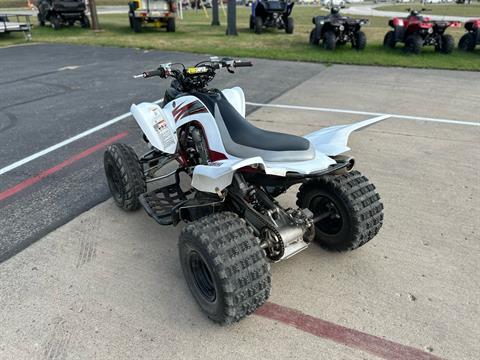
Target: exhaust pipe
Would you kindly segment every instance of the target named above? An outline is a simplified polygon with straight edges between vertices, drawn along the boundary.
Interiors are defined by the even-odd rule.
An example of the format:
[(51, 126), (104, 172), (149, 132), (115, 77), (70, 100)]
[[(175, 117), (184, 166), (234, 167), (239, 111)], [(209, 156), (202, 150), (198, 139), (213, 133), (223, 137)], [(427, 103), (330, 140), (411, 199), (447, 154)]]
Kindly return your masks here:
[(344, 166), (339, 169), (332, 172), (332, 174), (337, 175), (343, 175), (348, 173), (352, 171), (354, 167), (355, 163), (355, 159), (352, 157), (345, 156), (341, 155), (339, 155), (332, 158), (339, 164), (344, 164)]

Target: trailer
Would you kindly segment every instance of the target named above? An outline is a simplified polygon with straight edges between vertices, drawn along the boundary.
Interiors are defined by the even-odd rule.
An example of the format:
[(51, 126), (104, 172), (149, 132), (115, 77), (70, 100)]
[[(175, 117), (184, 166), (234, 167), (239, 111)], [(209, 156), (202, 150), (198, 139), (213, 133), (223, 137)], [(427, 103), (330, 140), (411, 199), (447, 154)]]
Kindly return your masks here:
[(29, 41), (31, 40), (31, 13), (0, 13), (0, 34), (6, 34), (14, 32), (23, 32), (26, 40)]

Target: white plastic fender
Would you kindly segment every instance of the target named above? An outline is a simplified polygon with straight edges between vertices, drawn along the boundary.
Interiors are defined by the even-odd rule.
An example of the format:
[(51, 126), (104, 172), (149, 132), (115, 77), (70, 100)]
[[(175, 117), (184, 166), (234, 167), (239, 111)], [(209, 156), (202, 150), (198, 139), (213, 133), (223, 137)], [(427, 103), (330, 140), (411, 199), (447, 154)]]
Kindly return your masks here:
[(314, 159), (305, 161), (291, 162), (266, 162), (260, 157), (255, 157), (244, 159), (233, 158), (214, 162), (207, 165), (197, 165), (194, 169), (192, 179), (192, 187), (200, 191), (213, 193), (223, 190), (231, 184), (235, 172), (242, 167), (256, 165), (268, 175), (284, 176), (288, 173), (308, 174), (326, 169), (331, 165), (337, 163), (333, 159), (317, 151)]
[(348, 125), (342, 125), (325, 128), (303, 136), (307, 139), (315, 146), (316, 150), (330, 156), (335, 156), (350, 150), (350, 149), (347, 145), (350, 134), (354, 131), (365, 128), (379, 122), (387, 119), (391, 117), (391, 115), (384, 115), (362, 121)]
[(133, 116), (145, 135), (148, 139), (151, 145), (163, 152), (173, 154), (176, 152), (178, 138), (176, 132), (175, 122), (173, 118), (168, 116), (157, 104), (149, 103), (144, 102), (138, 105), (133, 104), (130, 110)]
[(226, 89), (222, 90), (222, 92), (227, 99), (234, 108), (244, 117), (245, 117), (245, 98), (243, 90), (239, 87), (233, 87), (235, 88)]
[(240, 159), (231, 159), (221, 160), (211, 163), (208, 165), (197, 165), (194, 169), (192, 180), (192, 187), (200, 191), (214, 193), (223, 190), (232, 183), (233, 176), (236, 171), (237, 170), (245, 166), (258, 165), (264, 169), (265, 165), (261, 157), (252, 157), (254, 158)]

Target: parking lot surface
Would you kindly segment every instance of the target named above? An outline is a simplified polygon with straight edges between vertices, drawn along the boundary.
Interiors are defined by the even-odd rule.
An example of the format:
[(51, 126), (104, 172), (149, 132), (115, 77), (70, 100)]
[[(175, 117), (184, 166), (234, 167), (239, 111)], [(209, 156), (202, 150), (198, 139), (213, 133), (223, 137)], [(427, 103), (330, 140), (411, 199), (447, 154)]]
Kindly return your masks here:
[[(2, 292), (0, 299), (0, 359), (146, 358), (185, 359), (193, 358), (332, 359), (477, 359), (479, 352), (480, 324), (479, 242), (480, 144), (478, 73), (349, 66), (324, 67), (310, 64), (257, 61), (255, 73), (239, 72), (235, 77), (222, 77), (217, 86), (231, 86), (238, 83), (245, 89), (247, 101), (271, 106), (250, 107), (249, 120), (259, 127), (302, 135), (326, 126), (350, 123), (371, 117), (363, 113), (392, 113), (392, 118), (352, 135), (349, 142), (359, 170), (376, 185), (385, 206), (385, 222), (380, 234), (363, 248), (344, 254), (326, 252), (314, 244), (290, 260), (272, 265), (273, 285), (268, 305), (234, 326), (219, 327), (201, 315), (183, 279), (178, 260), (176, 243), (181, 227), (160, 227), (142, 211), (126, 215), (109, 198), (101, 167), (101, 150), (90, 154), (0, 202), (2, 242), (7, 247), (27, 237), (24, 227), (31, 222), (48, 232), (49, 220), (61, 226), (0, 265)], [(53, 137), (48, 143), (32, 130), (31, 137), (43, 143), (30, 144), (21, 133), (10, 143), (16, 150), (4, 154), (2, 145), (1, 167), (127, 111), (129, 102), (161, 98), (151, 84), (133, 86), (129, 76), (140, 60), (152, 67), (156, 58), (172, 56), (164, 53), (140, 53), (126, 49), (92, 49), (81, 47), (77, 50), (103, 69), (122, 67), (115, 75), (100, 71), (89, 74), (81, 68), (54, 74), (53, 83), (65, 82), (65, 75), (100, 83), (78, 92), (84, 96), (77, 103), (59, 93), (59, 101), (35, 101), (29, 109), (16, 108), (19, 129), (51, 123), (44, 131)], [(113, 136), (128, 132), (122, 139), (142, 153), (144, 149), (132, 119), (127, 119), (15, 170), (14, 175), (0, 175), (2, 191)], [(51, 67), (73, 66), (77, 47), (69, 47), (69, 59)], [(294, 206), (296, 187), (281, 197), (281, 203)], [(287, 85), (275, 74), (296, 78)], [(408, 119), (404, 116), (427, 117), (432, 121)], [(121, 65), (123, 57), (132, 57), (130, 65)], [(51, 205), (51, 216), (39, 209)], [(58, 215), (69, 212), (72, 222)], [(32, 122), (36, 114), (46, 121)], [(63, 115), (48, 120), (48, 113)], [(22, 152), (22, 142), (31, 147)], [(85, 212), (85, 202), (94, 207)], [(109, 57), (101, 52), (118, 52)], [(105, 55), (109, 66), (101, 65)], [(37, 220), (36, 211), (45, 214)]]

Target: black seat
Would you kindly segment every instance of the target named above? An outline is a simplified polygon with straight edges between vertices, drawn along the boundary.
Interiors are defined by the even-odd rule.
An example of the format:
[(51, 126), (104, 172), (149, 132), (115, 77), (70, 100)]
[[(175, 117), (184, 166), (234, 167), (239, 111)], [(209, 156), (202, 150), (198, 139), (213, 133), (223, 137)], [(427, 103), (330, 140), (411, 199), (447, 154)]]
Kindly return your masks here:
[(246, 120), (230, 103), (222, 93), (213, 94), (198, 93), (194, 94), (203, 102), (214, 116), (220, 131), (224, 145), (229, 154), (243, 158), (256, 156), (260, 156), (266, 161), (282, 162), (312, 160), (315, 156), (315, 151), (309, 140), (298, 136), (264, 130), (256, 127)]

